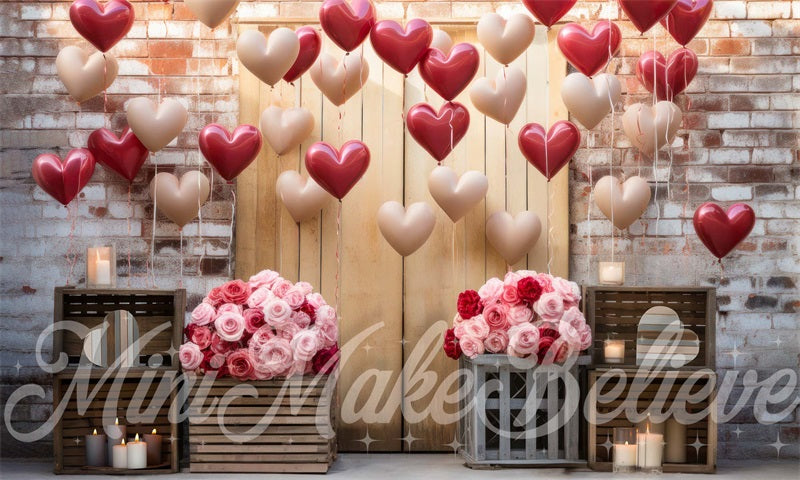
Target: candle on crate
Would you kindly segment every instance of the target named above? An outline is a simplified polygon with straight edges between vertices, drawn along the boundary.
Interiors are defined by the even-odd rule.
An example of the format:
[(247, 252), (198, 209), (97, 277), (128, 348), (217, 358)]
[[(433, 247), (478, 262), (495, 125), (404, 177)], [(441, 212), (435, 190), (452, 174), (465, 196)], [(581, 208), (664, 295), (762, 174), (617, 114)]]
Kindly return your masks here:
[(111, 467), (118, 469), (128, 469), (128, 464), (127, 447), (124, 437), (121, 443), (113, 446), (112, 449), (112, 458)]
[(116, 417), (114, 425), (108, 425), (104, 427), (107, 437), (107, 465), (113, 465), (113, 447), (120, 444), (126, 436), (127, 432), (126, 425), (119, 425), (119, 419)]
[(144, 440), (147, 445), (147, 463), (149, 467), (160, 465), (162, 462), (162, 436), (157, 433), (157, 429), (153, 427), (151, 434), (144, 434)]
[(613, 472), (618, 473), (626, 473), (635, 471), (637, 464), (637, 436), (636, 429), (628, 427), (625, 428), (619, 427), (613, 430), (614, 438), (612, 456), (613, 454)]
[(604, 359), (605, 363), (619, 364), (624, 363), (625, 355), (625, 340), (620, 340), (608, 339), (604, 341)]
[(147, 467), (147, 443), (140, 440), (138, 432), (133, 442), (127, 443), (127, 469), (143, 469)]
[(625, 262), (599, 262), (598, 280), (601, 285), (624, 285), (625, 269)]
[(85, 436), (86, 460), (86, 465), (94, 467), (102, 467), (107, 465), (107, 439), (105, 434), (98, 434), (96, 427), (92, 434)]
[(645, 431), (639, 431), (637, 435), (637, 465), (640, 470), (655, 473), (660, 473), (662, 469), (663, 454), (664, 446), (664, 435), (660, 433), (653, 433), (650, 431), (651, 425), (648, 414), (648, 419), (645, 423)]
[(666, 423), (666, 434), (665, 438), (666, 446), (665, 457), (664, 459), (665, 463), (686, 463), (686, 434), (687, 430), (685, 425), (677, 421), (674, 417), (670, 417)]
[(116, 283), (116, 266), (115, 249), (113, 245), (111, 246), (89, 247), (87, 250), (87, 257), (86, 280), (88, 287), (113, 287)]

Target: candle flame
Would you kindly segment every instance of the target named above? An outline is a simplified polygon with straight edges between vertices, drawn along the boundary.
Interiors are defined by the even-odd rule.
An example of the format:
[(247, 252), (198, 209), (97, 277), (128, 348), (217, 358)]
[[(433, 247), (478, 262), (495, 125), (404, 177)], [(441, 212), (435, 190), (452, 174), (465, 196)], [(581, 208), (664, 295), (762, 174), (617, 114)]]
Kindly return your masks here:
[(96, 427), (93, 431), (93, 435), (97, 435), (97, 430)]
[(119, 425), (119, 421), (117, 417), (115, 420), (115, 425)]
[(626, 447), (629, 443), (628, 441), (625, 441), (625, 442)]
[(154, 435), (157, 434), (157, 429), (155, 428), (153, 428), (151, 433)]
[(138, 442), (139, 442), (139, 435), (138, 432), (135, 436), (135, 440), (133, 441)]
[(121, 446), (122, 445), (124, 446), (126, 443), (125, 439), (123, 438), (121, 442)]
[(98, 260), (99, 262), (101, 258), (100, 256), (100, 252), (99, 254), (100, 249), (99, 248), (95, 249), (97, 262)]

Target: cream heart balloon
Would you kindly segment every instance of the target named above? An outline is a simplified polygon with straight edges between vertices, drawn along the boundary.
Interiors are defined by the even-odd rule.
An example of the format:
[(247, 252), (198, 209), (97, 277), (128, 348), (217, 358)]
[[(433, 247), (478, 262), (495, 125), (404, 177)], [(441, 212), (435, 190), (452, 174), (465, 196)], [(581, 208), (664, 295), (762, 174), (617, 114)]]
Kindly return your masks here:
[(435, 226), (436, 218), (431, 208), (426, 202), (418, 202), (411, 205), (406, 208), (397, 201), (388, 201), (381, 206), (377, 215), (377, 220), (380, 231), (389, 244), (402, 256), (410, 255), (417, 250), (427, 241)]
[(339, 106), (343, 104), (363, 87), (369, 77), (369, 64), (365, 62), (360, 54), (353, 53), (346, 55), (341, 63), (327, 52), (323, 52), (310, 69), (310, 74), (313, 81), (322, 92), (334, 105)]
[(521, 13), (511, 14), (507, 20), (497, 13), (486, 13), (480, 19), (477, 25), (477, 37), (480, 42), (494, 59), (504, 65), (508, 65), (524, 52), (533, 41), (535, 34), (535, 26), (531, 17)]
[(78, 102), (83, 102), (101, 93), (113, 83), (118, 73), (118, 63), (114, 56), (107, 53), (95, 52), (91, 56), (76, 46), (68, 46), (61, 49), (56, 59), (56, 68), (58, 75), (71, 97)]
[(479, 78), (470, 88), (470, 99), (475, 107), (483, 114), (503, 124), (507, 125), (511, 123), (518, 111), (525, 96), (527, 80), (524, 73), (518, 68), (512, 66), (498, 71), (495, 79)]
[(622, 183), (615, 177), (609, 176), (603, 176), (594, 187), (594, 201), (603, 214), (618, 228), (622, 230), (629, 226), (645, 212), (651, 197), (651, 190), (647, 181), (640, 176), (632, 176)]
[(435, 48), (447, 55), (453, 47), (454, 43), (452, 39), (449, 34), (445, 31), (440, 29), (434, 29), (433, 32), (430, 48)]
[(314, 118), (310, 111), (303, 107), (284, 109), (277, 106), (269, 106), (262, 112), (260, 122), (261, 131), (264, 137), (276, 153), (280, 155), (288, 152), (301, 144), (312, 133), (314, 126)]
[(208, 178), (202, 173), (195, 169), (184, 174), (179, 180), (175, 175), (165, 172), (158, 173), (150, 183), (150, 194), (154, 201), (156, 208), (181, 228), (197, 217), (200, 207), (207, 201), (210, 191), (210, 184)]
[(645, 105), (640, 103), (630, 105), (622, 116), (623, 130), (630, 142), (644, 154), (651, 156), (665, 145), (671, 144), (682, 122), (682, 112), (674, 103), (667, 101), (660, 101), (654, 106)]
[(213, 29), (221, 24), (232, 14), (239, 4), (240, 0), (183, 0), (186, 6), (200, 22)]
[(281, 173), (276, 182), (276, 191), (279, 197), (294, 220), (298, 223), (312, 218), (320, 212), (320, 211), (332, 197), (311, 178), (305, 178), (297, 172), (293, 170), (289, 170)]
[(569, 112), (586, 128), (591, 130), (601, 122), (612, 109), (612, 105), (617, 105), (621, 98), (621, 86), (619, 80), (612, 74), (600, 74), (591, 79), (580, 72), (569, 74), (562, 83), (561, 92), (562, 99)]
[(295, 32), (289, 28), (281, 27), (272, 31), (267, 39), (259, 30), (247, 30), (241, 33), (236, 45), (237, 55), (243, 66), (266, 84), (272, 86), (278, 82), (289, 70), (297, 58), (300, 48), (299, 40)]
[(136, 137), (152, 152), (156, 152), (162, 149), (178, 136), (184, 128), (188, 120), (188, 114), (184, 106), (175, 99), (164, 99), (159, 106), (148, 98), (138, 97), (129, 101), (126, 106), (127, 122)]
[(429, 190), (434, 200), (450, 218), (454, 223), (463, 217), (484, 198), (488, 190), (489, 185), (487, 177), (480, 171), (467, 171), (459, 177), (453, 169), (447, 166), (436, 166), (429, 176), (428, 183)]
[(523, 258), (533, 248), (541, 233), (541, 223), (537, 215), (530, 211), (523, 211), (512, 217), (508, 212), (498, 211), (490, 216), (486, 224), (486, 236), (489, 242), (506, 261), (511, 266)]

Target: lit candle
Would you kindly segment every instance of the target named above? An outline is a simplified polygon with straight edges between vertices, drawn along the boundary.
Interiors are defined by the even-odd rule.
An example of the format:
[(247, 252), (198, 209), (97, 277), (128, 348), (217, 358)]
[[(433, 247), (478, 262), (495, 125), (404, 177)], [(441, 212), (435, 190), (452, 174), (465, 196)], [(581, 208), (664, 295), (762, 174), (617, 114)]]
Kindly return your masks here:
[(112, 460), (111, 464), (113, 468), (120, 469), (128, 469), (128, 461), (127, 448), (124, 437), (121, 443), (112, 447)]
[(98, 434), (97, 429), (94, 429), (92, 435), (85, 435), (86, 461), (86, 465), (94, 467), (102, 467), (107, 465), (107, 439), (105, 434)]
[(620, 363), (624, 363), (625, 355), (625, 340), (613, 340), (609, 339), (604, 341), (604, 361), (607, 363), (612, 363), (616, 364)]
[(162, 462), (162, 436), (157, 433), (157, 429), (153, 427), (151, 434), (145, 434), (144, 439), (147, 444), (147, 463), (149, 467), (160, 465)]
[(614, 465), (617, 467), (632, 467), (636, 466), (637, 460), (637, 445), (633, 444), (629, 444), (627, 443), (620, 445), (614, 445)]
[(613, 457), (612, 465), (613, 467), (613, 472), (626, 473), (635, 471), (637, 463), (637, 446), (636, 442), (637, 434), (636, 429), (628, 427), (614, 428)]
[(137, 433), (133, 442), (130, 442), (127, 446), (127, 469), (143, 469), (147, 467), (147, 443), (143, 441), (140, 441), (138, 433)]
[(599, 262), (599, 271), (598, 275), (599, 283), (605, 285), (621, 285), (624, 283), (625, 269), (625, 262)]
[(90, 247), (87, 251), (87, 285), (91, 287), (94, 286), (100, 286), (104, 287), (113, 286), (115, 282), (115, 274), (113, 262), (115, 261), (114, 254), (114, 246), (106, 247)]
[(104, 427), (108, 439), (107, 448), (107, 453), (108, 457), (107, 461), (107, 465), (113, 465), (113, 447), (120, 444), (126, 436), (127, 430), (125, 425), (120, 425), (117, 417), (114, 425), (108, 425)]
[(674, 417), (670, 417), (666, 423), (666, 433), (665, 440), (666, 444), (665, 459), (665, 463), (686, 463), (686, 431), (687, 433), (686, 425), (679, 423)]
[(649, 471), (656, 471), (661, 469), (662, 465), (664, 434), (650, 433), (648, 424), (645, 434), (640, 432), (637, 436), (638, 451), (637, 458), (637, 466), (641, 469)]

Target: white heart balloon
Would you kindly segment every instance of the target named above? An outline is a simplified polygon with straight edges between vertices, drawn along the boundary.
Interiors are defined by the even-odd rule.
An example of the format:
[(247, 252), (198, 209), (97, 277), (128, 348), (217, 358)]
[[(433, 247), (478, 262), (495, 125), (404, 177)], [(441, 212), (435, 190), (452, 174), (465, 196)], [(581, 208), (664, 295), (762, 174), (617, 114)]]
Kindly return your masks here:
[(667, 101), (660, 101), (654, 106), (646, 105), (639, 103), (629, 106), (622, 117), (623, 130), (630, 142), (644, 154), (652, 156), (665, 145), (671, 144), (682, 122), (682, 112), (674, 103)]
[(406, 208), (398, 202), (390, 201), (383, 204), (378, 211), (377, 220), (380, 231), (389, 244), (402, 256), (407, 256), (419, 249), (427, 240), (434, 229), (436, 220), (432, 209), (424, 202), (415, 203)]
[(276, 192), (284, 205), (294, 220), (298, 223), (311, 219), (320, 212), (320, 211), (332, 197), (311, 178), (305, 178), (297, 172), (293, 170), (289, 170), (281, 173), (276, 182)]
[(164, 99), (159, 106), (147, 97), (137, 97), (128, 102), (126, 108), (127, 123), (137, 138), (152, 152), (157, 152), (164, 148), (182, 132), (188, 120), (188, 113), (181, 103), (173, 99)]
[(322, 92), (334, 105), (339, 106), (343, 104), (363, 87), (369, 77), (369, 64), (363, 60), (361, 54), (353, 53), (345, 56), (341, 63), (329, 53), (323, 52), (310, 69), (310, 75), (313, 81)]
[(510, 64), (527, 49), (534, 39), (535, 33), (535, 24), (530, 16), (520, 13), (511, 14), (507, 20), (498, 13), (485, 13), (480, 19), (477, 25), (477, 38), (490, 55), (500, 63), (506, 65)]
[(599, 74), (592, 79), (578, 72), (567, 75), (562, 84), (561, 91), (562, 100), (570, 113), (586, 128), (591, 130), (601, 122), (612, 109), (612, 105), (617, 105), (621, 98), (621, 86), (619, 80), (612, 74)]
[(525, 96), (527, 81), (524, 73), (518, 68), (512, 66), (498, 71), (495, 79), (481, 78), (474, 82), (470, 89), (470, 99), (475, 107), (483, 114), (503, 124), (507, 125), (512, 122), (520, 107)]
[(603, 176), (594, 187), (594, 201), (603, 214), (619, 229), (624, 229), (629, 226), (645, 212), (651, 197), (651, 190), (647, 181), (640, 176), (632, 176), (622, 183), (615, 177), (609, 176)]
[(261, 131), (267, 142), (277, 154), (281, 155), (290, 151), (301, 144), (312, 133), (314, 126), (314, 118), (310, 111), (303, 107), (284, 109), (277, 106), (269, 106), (262, 112), (260, 122)]
[(541, 232), (541, 223), (537, 215), (530, 211), (523, 211), (513, 217), (508, 212), (498, 211), (490, 216), (486, 224), (486, 236), (489, 242), (506, 261), (508, 265), (512, 265), (524, 258), (537, 242)]
[(453, 40), (447, 32), (438, 28), (433, 30), (432, 40), (429, 48), (435, 48), (448, 55), (454, 44)]
[(118, 73), (118, 63), (114, 56), (108, 53), (95, 52), (91, 56), (78, 47), (68, 46), (61, 49), (56, 59), (56, 68), (58, 75), (71, 97), (80, 103), (89, 99), (101, 93), (113, 83)]
[(184, 4), (194, 15), (202, 23), (213, 29), (223, 23), (234, 11), (241, 0), (184, 0)]
[(272, 31), (267, 39), (259, 30), (247, 30), (241, 33), (236, 45), (237, 55), (243, 66), (267, 85), (273, 86), (289, 71), (299, 54), (300, 46), (299, 40), (295, 32), (289, 28), (281, 27)]
[(197, 217), (200, 207), (207, 201), (210, 191), (210, 182), (204, 174), (194, 169), (184, 174), (179, 180), (175, 175), (165, 172), (158, 173), (150, 183), (150, 195), (154, 200), (156, 208), (181, 228)]
[(450, 218), (454, 223), (463, 217), (485, 197), (489, 187), (488, 178), (480, 171), (466, 171), (460, 178), (454, 170), (448, 166), (436, 166), (429, 176), (428, 183), (429, 190), (434, 200)]

